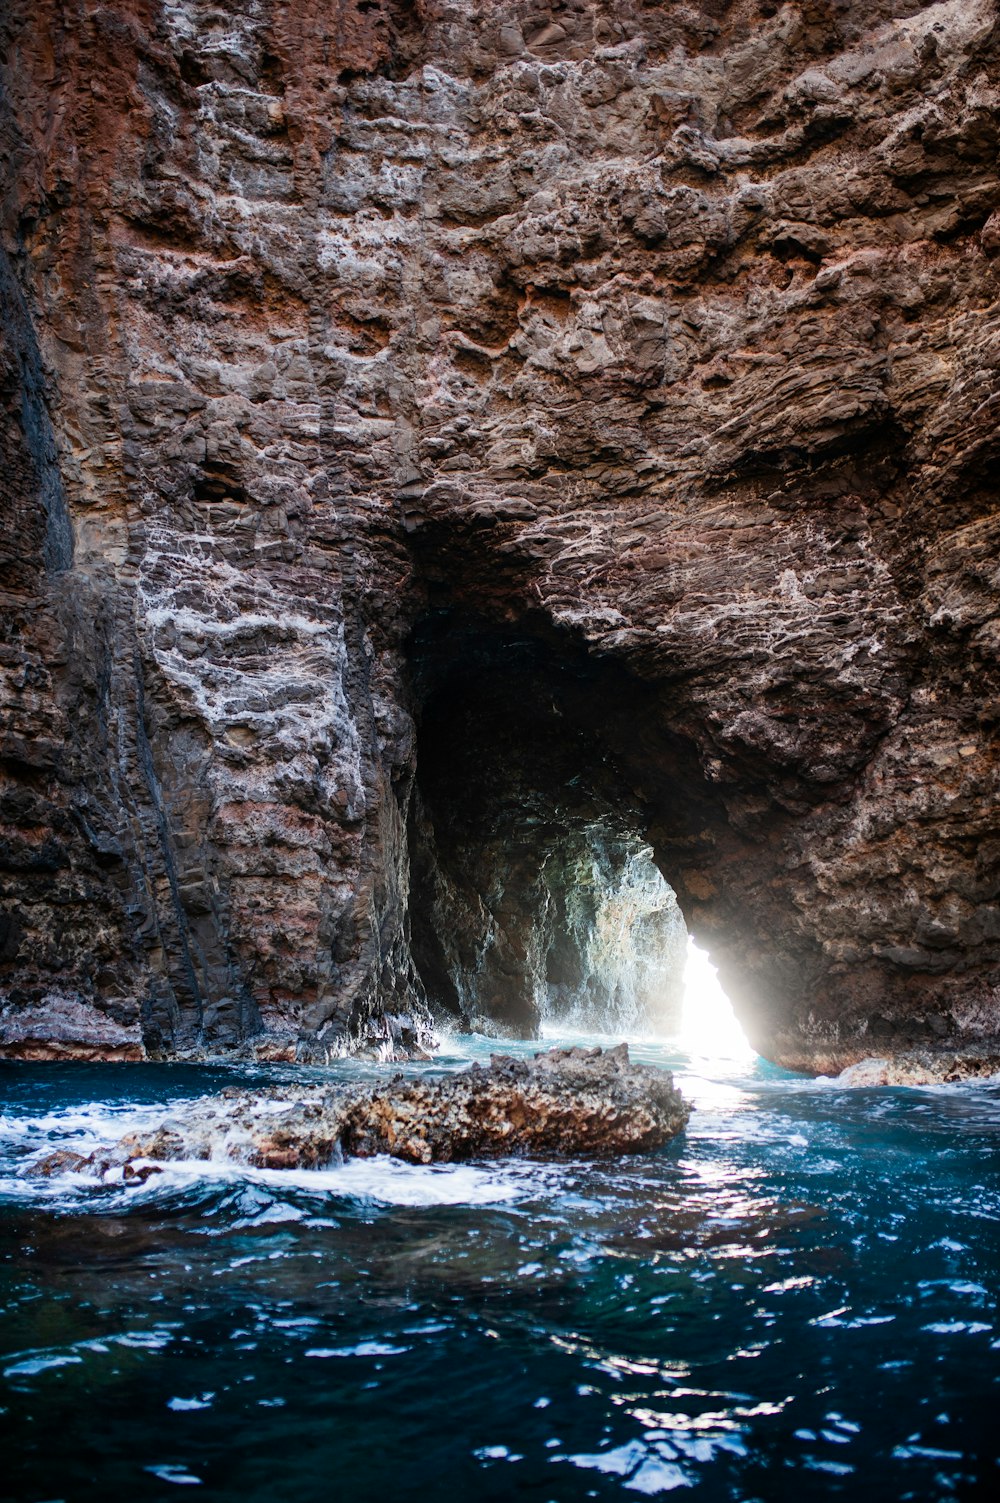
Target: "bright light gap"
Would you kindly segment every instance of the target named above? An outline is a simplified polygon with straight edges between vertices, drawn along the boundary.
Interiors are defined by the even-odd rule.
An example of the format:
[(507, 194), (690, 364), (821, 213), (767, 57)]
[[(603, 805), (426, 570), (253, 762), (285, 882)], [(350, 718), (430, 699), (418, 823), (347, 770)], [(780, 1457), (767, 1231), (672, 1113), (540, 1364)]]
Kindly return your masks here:
[(705, 1058), (743, 1059), (752, 1057), (754, 1053), (733, 1011), (732, 1005), (719, 983), (717, 970), (711, 963), (706, 952), (696, 946), (693, 939), (689, 937), (684, 974), (684, 993), (678, 1042), (690, 1053)]

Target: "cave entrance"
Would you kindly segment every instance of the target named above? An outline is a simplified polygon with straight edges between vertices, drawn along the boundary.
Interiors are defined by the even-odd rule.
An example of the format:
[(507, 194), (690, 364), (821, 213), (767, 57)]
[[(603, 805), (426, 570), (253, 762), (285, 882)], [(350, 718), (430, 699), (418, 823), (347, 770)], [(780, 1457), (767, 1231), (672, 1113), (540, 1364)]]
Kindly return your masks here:
[(697, 946), (693, 938), (688, 936), (678, 1043), (690, 1056), (744, 1062), (756, 1057), (708, 954)]
[(563, 1031), (681, 1034), (689, 934), (676, 899), (657, 862), (648, 835), (651, 816), (640, 788), (615, 751), (614, 739), (629, 736), (628, 716), (636, 712), (636, 696), (608, 666), (550, 627), (501, 626), (449, 608), (427, 614), (412, 634), (410, 656), (418, 733), (417, 774), (410, 815), (410, 919), (413, 956), (432, 1008), (441, 1022), (507, 1036), (534, 1037), (546, 1026)]

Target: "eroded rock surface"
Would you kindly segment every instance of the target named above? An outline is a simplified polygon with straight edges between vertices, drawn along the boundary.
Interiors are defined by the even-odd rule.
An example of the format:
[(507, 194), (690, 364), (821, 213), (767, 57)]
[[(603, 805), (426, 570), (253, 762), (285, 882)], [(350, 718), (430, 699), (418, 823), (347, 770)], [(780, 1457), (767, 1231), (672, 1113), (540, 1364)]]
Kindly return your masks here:
[[(653, 1151), (684, 1129), (690, 1112), (668, 1072), (631, 1062), (625, 1043), (610, 1049), (551, 1050), (527, 1060), (494, 1054), (488, 1067), (477, 1066), (439, 1081), (398, 1076), (386, 1084), (366, 1089), (287, 1090), (264, 1097), (230, 1090), (223, 1098), (194, 1102), (152, 1134), (128, 1136), (106, 1155), (97, 1154), (88, 1167), (122, 1166), (127, 1178), (133, 1178), (152, 1161), (226, 1158), (266, 1168), (324, 1168), (344, 1157), (366, 1157), (385, 1154), (414, 1163), (447, 1162), (512, 1155), (608, 1155)], [(67, 1166), (44, 1160), (34, 1170), (44, 1174)]]
[(966, 1080), (1000, 1078), (1000, 1054), (963, 1052), (960, 1056), (943, 1051), (908, 1052), (904, 1051), (890, 1058), (868, 1058), (846, 1068), (836, 1078), (836, 1084), (853, 1087), (912, 1086), (957, 1083)]
[(0, 1011), (0, 1053), (2, 1057), (28, 1060), (63, 1059), (122, 1061), (140, 1061), (144, 1056), (142, 1036), (137, 1021), (127, 1025), (115, 1022), (108, 1012), (70, 996), (52, 998), (50, 994), (44, 1005), (15, 1007), (10, 1006)]
[[(423, 916), (452, 891), (450, 983), (475, 989), (535, 941), (523, 902), (545, 840), (566, 860), (585, 829), (649, 844), (762, 1052), (794, 1067), (828, 1069), (903, 1048), (1000, 1049), (1000, 891), (997, 792), (1000, 333), (997, 14), (991, 0), (732, 1), (350, 0), (322, 7), (305, 0), (10, 0), (4, 8), (0, 551), (0, 967), (7, 1012), (49, 1010), (53, 1040), (69, 996), (160, 1053), (251, 1043), (274, 1056), (419, 1046), (429, 1019), (411, 941), (411, 859), (437, 872)], [(489, 775), (480, 883), (439, 795), (462, 759), (428, 752), (428, 783), (414, 795), (434, 705), (466, 691), (448, 638), (466, 641), (541, 735), (576, 750), (572, 777), (533, 762), (531, 789), (485, 756), (490, 717), (480, 694), (463, 731)], [(515, 864), (503, 857), (506, 803), (525, 794), (543, 814)]]

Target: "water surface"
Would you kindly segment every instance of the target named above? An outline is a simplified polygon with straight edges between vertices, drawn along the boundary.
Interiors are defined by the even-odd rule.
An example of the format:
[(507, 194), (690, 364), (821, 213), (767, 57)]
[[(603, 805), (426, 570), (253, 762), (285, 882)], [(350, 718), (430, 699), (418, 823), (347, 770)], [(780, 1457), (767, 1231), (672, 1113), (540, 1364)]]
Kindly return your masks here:
[[(686, 1135), (658, 1154), (610, 1162), (412, 1167), (380, 1160), (293, 1174), (220, 1165), (179, 1165), (135, 1190), (71, 1175), (49, 1181), (20, 1177), (31, 1158), (61, 1145), (83, 1148), (162, 1117), (165, 1104), (235, 1083), (391, 1073), (391, 1067), (346, 1063), (330, 1068), (0, 1064), (0, 1497), (18, 1501), (171, 1498), (179, 1486), (240, 1503), (388, 1499), (624, 1499), (675, 1492), (708, 1500), (992, 1498), (1000, 1486), (1000, 1326), (997, 1321), (1000, 1085), (850, 1091), (746, 1061), (708, 1063), (648, 1041), (633, 1044), (634, 1056), (674, 1067), (696, 1108)], [(455, 1038), (429, 1071), (459, 1068), (497, 1045)]]

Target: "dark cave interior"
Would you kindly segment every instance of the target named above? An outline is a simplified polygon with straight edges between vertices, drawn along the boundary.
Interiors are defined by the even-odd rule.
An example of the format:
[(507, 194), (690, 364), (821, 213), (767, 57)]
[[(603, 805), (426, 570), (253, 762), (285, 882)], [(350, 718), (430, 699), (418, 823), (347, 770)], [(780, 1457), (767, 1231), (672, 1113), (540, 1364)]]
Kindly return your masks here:
[(410, 662), (418, 728), (417, 777), (410, 818), (410, 915), (413, 958), (437, 1016), (496, 1033), (532, 1038), (546, 1019), (593, 1030), (668, 1030), (678, 1021), (687, 935), (674, 894), (657, 868), (645, 833), (651, 818), (609, 742), (609, 729), (621, 735), (622, 691), (610, 669), (549, 630), (526, 628), (447, 608), (425, 614), (410, 638)]

